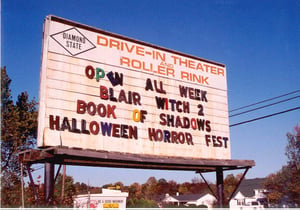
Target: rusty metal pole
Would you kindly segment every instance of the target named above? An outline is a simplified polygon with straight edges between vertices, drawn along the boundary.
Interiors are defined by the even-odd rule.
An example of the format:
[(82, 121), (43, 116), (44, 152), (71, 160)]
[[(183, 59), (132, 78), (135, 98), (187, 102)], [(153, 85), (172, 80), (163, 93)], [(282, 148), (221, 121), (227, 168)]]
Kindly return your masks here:
[(22, 197), (22, 208), (24, 208), (24, 180), (23, 175), (24, 171), (23, 167), (23, 163), (21, 161), (20, 165), (21, 169), (21, 191), (22, 195), (21, 193)]
[(223, 173), (223, 168), (221, 167), (217, 167), (216, 170), (216, 174), (217, 188), (218, 208), (223, 208), (224, 206), (224, 190)]
[(63, 167), (63, 171), (62, 184), (61, 199), (62, 203), (64, 199), (65, 184), (66, 169), (66, 165), (64, 163)]
[(45, 202), (46, 206), (51, 206), (53, 205), (54, 191), (54, 163), (46, 162), (45, 165), (44, 186), (45, 198)]
[(37, 189), (32, 176), (31, 171), (31, 167), (30, 169), (31, 164), (29, 163), (27, 163), (27, 169), (30, 182), (30, 185), (34, 194), (35, 202), (35, 204), (38, 208), (40, 204), (39, 199), (38, 193), (38, 189)]

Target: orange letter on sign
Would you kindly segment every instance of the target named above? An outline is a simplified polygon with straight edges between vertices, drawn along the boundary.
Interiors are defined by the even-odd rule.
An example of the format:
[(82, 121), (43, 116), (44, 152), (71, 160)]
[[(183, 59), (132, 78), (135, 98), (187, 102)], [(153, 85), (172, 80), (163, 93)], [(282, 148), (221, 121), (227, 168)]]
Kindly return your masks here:
[(108, 46), (108, 42), (107, 38), (106, 38), (102, 36), (99, 36), (98, 34), (97, 40), (97, 44), (100, 45), (104, 46)]

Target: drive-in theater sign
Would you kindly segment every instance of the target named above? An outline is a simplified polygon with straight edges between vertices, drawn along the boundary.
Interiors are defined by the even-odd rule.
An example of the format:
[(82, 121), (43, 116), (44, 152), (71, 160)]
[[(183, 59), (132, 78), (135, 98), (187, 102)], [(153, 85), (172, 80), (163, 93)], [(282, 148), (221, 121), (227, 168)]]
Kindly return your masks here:
[(40, 88), (38, 143), (38, 147), (59, 146), (94, 150), (166, 157), (183, 157), (213, 159), (231, 159), (228, 112), (226, 72), (225, 65), (182, 53), (87, 26), (68, 22), (54, 17), (48, 18), (45, 23)]

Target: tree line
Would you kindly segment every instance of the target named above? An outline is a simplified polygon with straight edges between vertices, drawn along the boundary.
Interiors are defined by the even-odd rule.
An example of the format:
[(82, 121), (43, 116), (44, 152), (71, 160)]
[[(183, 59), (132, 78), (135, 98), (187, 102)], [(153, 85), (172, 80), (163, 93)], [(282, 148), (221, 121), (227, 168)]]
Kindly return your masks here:
[[(168, 181), (163, 178), (157, 179), (153, 176), (148, 178), (146, 182), (142, 184), (135, 182), (128, 186), (125, 185), (120, 181), (113, 183), (106, 184), (102, 186), (89, 186), (88, 184), (80, 182), (74, 182), (73, 176), (65, 175), (63, 198), (62, 196), (63, 180), (63, 175), (59, 174), (55, 183), (54, 198), (54, 206), (61, 207), (73, 207), (73, 200), (75, 195), (101, 193), (103, 188), (120, 190), (123, 192), (128, 192), (127, 205), (128, 208), (157, 208), (159, 203), (160, 203), (166, 194), (175, 195), (178, 193), (181, 195), (186, 194), (196, 194), (209, 193), (209, 190), (205, 183), (200, 179), (196, 178), (192, 179), (191, 182), (178, 183), (172, 179)], [(39, 176), (35, 182), (35, 186), (34, 190), (28, 181), (24, 191), (25, 193), (25, 207), (47, 207), (43, 204), (44, 194), (44, 184)], [(10, 190), (4, 193), (6, 196), (2, 203), (2, 207), (21, 207), (21, 190), (16, 188), (15, 190)], [(239, 179), (239, 175), (237, 176), (230, 174), (224, 179), (225, 189), (225, 196), (229, 196), (233, 189), (233, 186), (236, 185)], [(209, 183), (210, 187), (215, 190), (216, 190), (215, 184)], [(37, 198), (35, 195), (36, 192)]]
[[(21, 196), (21, 171), (18, 156), (19, 152), (29, 149), (36, 149), (37, 127), (38, 104), (35, 99), (30, 100), (27, 92), (23, 92), (18, 95), (16, 102), (13, 101), (10, 88), (11, 80), (7, 74), (6, 68), (4, 66), (1, 70), (1, 203), (0, 207), (19, 207), (22, 205)], [(74, 195), (89, 193), (100, 193), (102, 188), (111, 188), (129, 192), (129, 196), (127, 200), (127, 207), (157, 207), (157, 204), (165, 194), (175, 195), (177, 192), (181, 194), (199, 194), (209, 191), (205, 183), (200, 179), (195, 178), (189, 182), (179, 184), (172, 180), (168, 181), (163, 178), (157, 179), (151, 176), (144, 184), (134, 183), (128, 186), (124, 186), (122, 182), (111, 183), (100, 187), (92, 187), (84, 183), (74, 182), (73, 176), (65, 176), (64, 195), (62, 198), (62, 184), (63, 176), (59, 174), (55, 186), (54, 198), (56, 206), (67, 207), (72, 207)], [(300, 127), (296, 126), (293, 131), (287, 133), (286, 155), (288, 160), (281, 170), (271, 174), (267, 177), (263, 187), (269, 191), (269, 200), (271, 204), (277, 204), (283, 202), (294, 203), (300, 205)], [(43, 206), (44, 193), (43, 184), (39, 177), (36, 182), (35, 190), (28, 184), (25, 188), (25, 207), (30, 207)], [(225, 197), (229, 196), (238, 182), (241, 176), (240, 174), (235, 176), (231, 174), (226, 176), (224, 183), (224, 189)], [(210, 187), (215, 190), (215, 184), (209, 183)], [(24, 170), (22, 176), (28, 176), (26, 170)]]

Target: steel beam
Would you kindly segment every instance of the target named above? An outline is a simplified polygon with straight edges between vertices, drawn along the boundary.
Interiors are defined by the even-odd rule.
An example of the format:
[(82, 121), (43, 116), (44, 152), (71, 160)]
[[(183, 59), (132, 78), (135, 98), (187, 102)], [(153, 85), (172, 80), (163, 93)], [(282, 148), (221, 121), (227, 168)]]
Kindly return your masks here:
[(53, 205), (54, 193), (54, 163), (48, 162), (46, 162), (45, 165), (44, 183), (45, 197), (45, 202), (46, 206), (51, 206)]
[(224, 206), (224, 190), (223, 173), (223, 168), (221, 167), (217, 167), (216, 170), (216, 174), (217, 190), (217, 196), (218, 208), (223, 208)]

